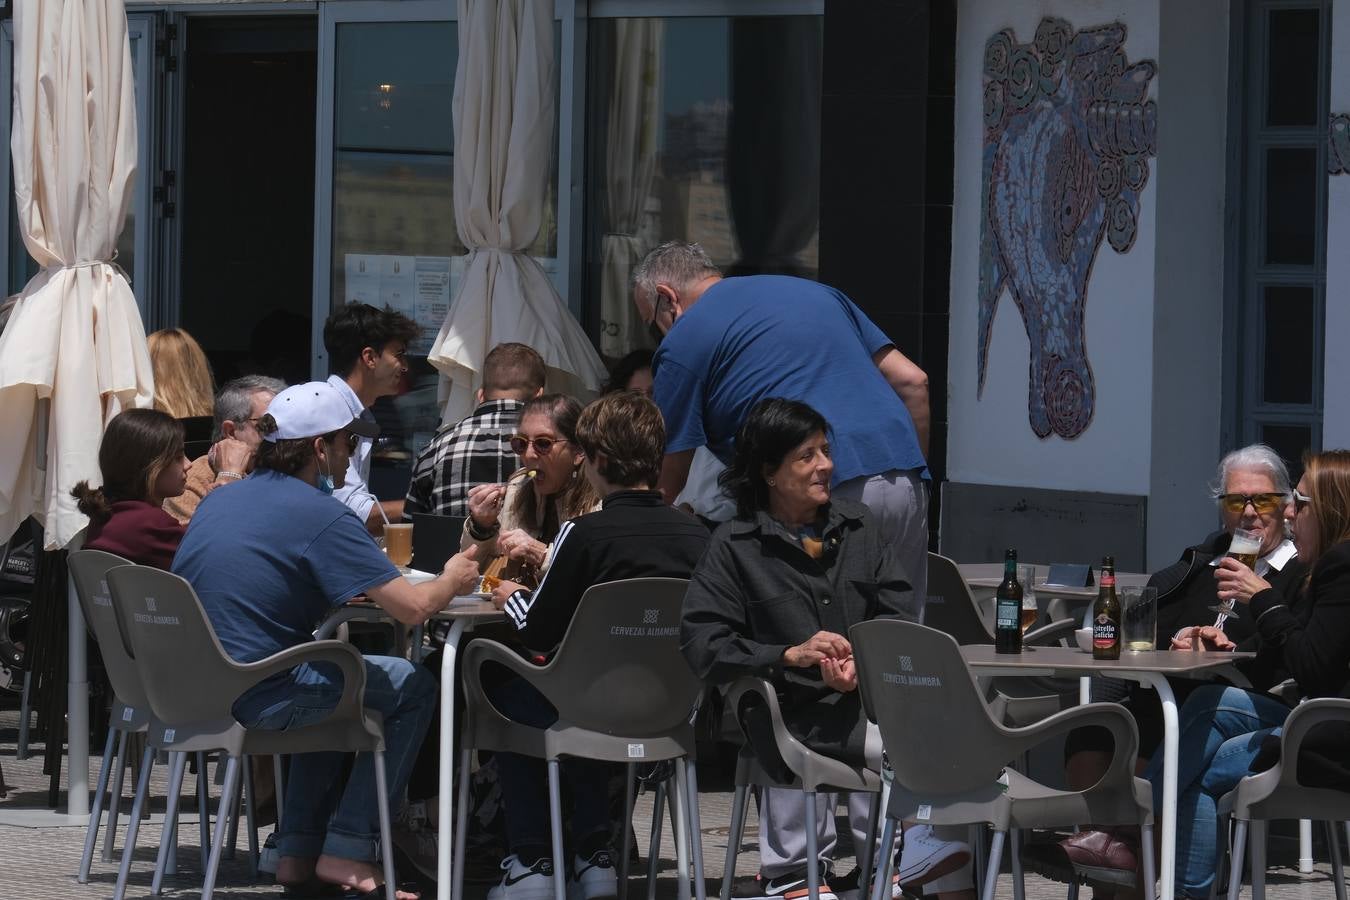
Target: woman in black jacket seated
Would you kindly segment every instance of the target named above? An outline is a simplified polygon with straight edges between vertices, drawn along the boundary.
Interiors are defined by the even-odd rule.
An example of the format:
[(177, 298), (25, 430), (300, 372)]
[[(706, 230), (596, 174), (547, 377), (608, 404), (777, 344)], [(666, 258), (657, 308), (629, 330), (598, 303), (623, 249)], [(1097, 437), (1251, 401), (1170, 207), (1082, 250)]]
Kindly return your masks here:
[[(1261, 636), (1261, 650), (1245, 669), (1254, 690), (1208, 684), (1194, 691), (1181, 710), (1179, 743), (1177, 881), (1187, 897), (1206, 897), (1215, 874), (1216, 801), (1253, 770), (1270, 738), (1277, 738), (1291, 707), (1264, 691), (1292, 676), (1301, 697), (1350, 696), (1350, 451), (1337, 450), (1309, 456), (1305, 461), (1305, 472), (1285, 509), (1300, 559), (1311, 568), (1303, 589), (1290, 602), (1265, 579), (1232, 558), (1223, 559), (1216, 570), (1221, 600), (1237, 599), (1239, 615), (1250, 618)], [(1316, 780), (1330, 786), (1350, 786), (1350, 744), (1343, 730), (1323, 738)], [(1145, 775), (1154, 785), (1155, 809), (1161, 804), (1161, 754), (1156, 754)]]
[[(693, 576), (685, 601), (681, 638), (685, 656), (698, 676), (718, 685), (746, 675), (765, 677), (775, 685), (787, 727), (809, 747), (834, 758), (860, 763), (869, 755), (879, 756), (879, 738), (862, 714), (848, 632), (853, 624), (882, 616), (918, 621), (921, 604), (864, 505), (831, 497), (832, 466), (825, 419), (811, 407), (789, 399), (766, 399), (755, 405), (737, 436), (735, 461), (722, 477), (723, 487), (736, 502), (737, 518), (720, 526)], [(760, 801), (761, 878), (755, 895), (769, 897), (805, 895), (807, 858), (800, 792), (767, 789)], [(908, 831), (896, 877), (906, 885), (928, 882), (965, 865), (970, 855), (964, 843), (939, 841), (926, 826)], [(817, 811), (819, 862), (828, 877), (835, 840), (833, 796), (821, 794)], [(746, 725), (758, 758), (769, 772), (781, 767), (766, 717)], [(857, 847), (866, 839), (869, 795), (849, 797), (850, 820)], [(834, 896), (823, 877), (819, 895), (825, 900)], [(957, 889), (971, 885), (968, 875)]]

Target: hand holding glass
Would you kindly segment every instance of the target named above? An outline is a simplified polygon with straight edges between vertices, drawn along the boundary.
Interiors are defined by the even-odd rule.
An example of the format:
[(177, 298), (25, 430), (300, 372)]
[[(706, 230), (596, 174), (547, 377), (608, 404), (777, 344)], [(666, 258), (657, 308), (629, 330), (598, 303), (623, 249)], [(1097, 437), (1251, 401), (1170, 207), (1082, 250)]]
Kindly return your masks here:
[[(1226, 555), (1237, 560), (1254, 571), (1260, 552), (1262, 541), (1262, 532), (1254, 530), (1235, 529)], [(1235, 609), (1236, 600), (1227, 600), (1210, 607), (1210, 610), (1218, 614), (1215, 626), (1221, 628), (1226, 618), (1240, 618)]]

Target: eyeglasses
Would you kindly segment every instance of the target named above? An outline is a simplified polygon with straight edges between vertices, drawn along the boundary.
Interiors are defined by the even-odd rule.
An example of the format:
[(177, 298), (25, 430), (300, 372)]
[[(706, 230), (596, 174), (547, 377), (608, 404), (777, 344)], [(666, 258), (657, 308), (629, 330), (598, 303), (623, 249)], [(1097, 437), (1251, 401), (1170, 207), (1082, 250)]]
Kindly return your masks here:
[(1286, 495), (1274, 492), (1251, 494), (1225, 493), (1219, 497), (1219, 502), (1226, 511), (1234, 513), (1242, 513), (1249, 502), (1258, 515), (1267, 515), (1275, 512), (1285, 503)]
[(515, 435), (508, 440), (512, 451), (518, 455), (524, 455), (528, 447), (532, 446), (539, 456), (547, 455), (555, 444), (567, 443), (567, 439), (557, 439), (545, 437), (530, 439), (520, 435)]
[(1292, 492), (1292, 498), (1297, 512), (1302, 512), (1305, 507), (1311, 502), (1311, 498), (1301, 493), (1296, 488)]

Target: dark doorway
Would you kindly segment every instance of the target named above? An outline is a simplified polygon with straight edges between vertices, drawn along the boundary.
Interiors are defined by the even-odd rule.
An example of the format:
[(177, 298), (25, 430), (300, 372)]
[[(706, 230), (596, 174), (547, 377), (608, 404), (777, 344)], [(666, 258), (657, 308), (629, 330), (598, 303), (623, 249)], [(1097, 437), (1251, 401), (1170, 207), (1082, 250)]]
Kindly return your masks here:
[(314, 16), (189, 17), (186, 28), (184, 157), (182, 177), (181, 324), (200, 341), (212, 363), (218, 385), (240, 374), (265, 373), (294, 383), (308, 380), (313, 273), (317, 20)]

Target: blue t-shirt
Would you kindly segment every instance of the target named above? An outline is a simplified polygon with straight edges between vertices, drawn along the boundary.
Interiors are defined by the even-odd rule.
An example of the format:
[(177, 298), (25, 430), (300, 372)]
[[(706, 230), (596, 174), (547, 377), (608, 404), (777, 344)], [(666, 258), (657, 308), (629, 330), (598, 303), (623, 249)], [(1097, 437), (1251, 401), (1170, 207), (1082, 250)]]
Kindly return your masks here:
[[(350, 508), (301, 480), (269, 470), (259, 470), (240, 482), (213, 491), (199, 504), (175, 557), (172, 571), (191, 582), (225, 651), (237, 662), (252, 662), (313, 639), (313, 630), (331, 609), (368, 589), (389, 582), (400, 575)], [(284, 684), (285, 674), (264, 681), (268, 688), (253, 688), (244, 696), (255, 697)]]
[(872, 360), (874, 353), (893, 344), (843, 293), (825, 285), (796, 277), (766, 275), (723, 279), (707, 289), (700, 300), (677, 320), (661, 343), (654, 360), (654, 398), (665, 418), (668, 453), (708, 446), (729, 465), (736, 431), (759, 400), (776, 396), (805, 402), (822, 414), (830, 424), (835, 483), (892, 470), (920, 470), (924, 478), (929, 477), (909, 412)]

